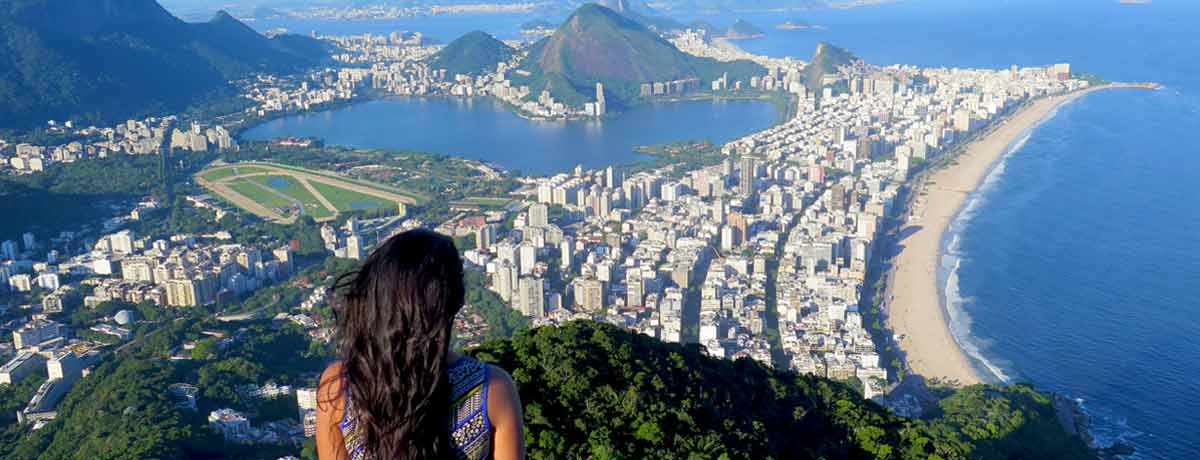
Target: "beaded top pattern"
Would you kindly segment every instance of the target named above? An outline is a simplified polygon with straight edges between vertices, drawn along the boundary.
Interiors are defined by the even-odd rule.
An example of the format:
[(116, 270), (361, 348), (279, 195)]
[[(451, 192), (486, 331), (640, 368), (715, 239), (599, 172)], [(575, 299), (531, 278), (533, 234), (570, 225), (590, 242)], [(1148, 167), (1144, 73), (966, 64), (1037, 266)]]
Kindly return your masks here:
[[(451, 386), (452, 415), (449, 429), (451, 440), (455, 447), (456, 457), (460, 460), (485, 460), (489, 457), (491, 440), (490, 434), (491, 428), (486, 409), (487, 394), (488, 368), (486, 364), (473, 358), (464, 356), (452, 364), (448, 372)], [(347, 397), (345, 410), (339, 426), (342, 432), (346, 448), (351, 460), (377, 460), (370, 456), (365, 447), (365, 438), (358, 423), (355, 406), (352, 398)]]

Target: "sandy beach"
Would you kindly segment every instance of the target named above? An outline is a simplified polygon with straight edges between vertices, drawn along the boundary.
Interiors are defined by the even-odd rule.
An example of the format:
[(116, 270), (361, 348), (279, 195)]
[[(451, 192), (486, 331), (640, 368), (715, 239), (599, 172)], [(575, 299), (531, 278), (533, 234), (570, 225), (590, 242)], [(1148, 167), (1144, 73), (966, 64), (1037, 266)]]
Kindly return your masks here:
[(886, 306), (889, 324), (905, 354), (909, 372), (931, 380), (962, 385), (973, 384), (992, 379), (978, 375), (966, 354), (952, 336), (946, 311), (937, 282), (942, 236), (969, 194), (981, 184), (992, 167), (1025, 132), (1053, 113), (1060, 106), (1094, 91), (1119, 87), (1142, 87), (1134, 85), (1109, 85), (1038, 100), (1020, 109), (986, 135), (969, 144), (954, 164), (932, 172), (910, 209), (911, 216), (900, 228), (899, 252), (893, 255)]

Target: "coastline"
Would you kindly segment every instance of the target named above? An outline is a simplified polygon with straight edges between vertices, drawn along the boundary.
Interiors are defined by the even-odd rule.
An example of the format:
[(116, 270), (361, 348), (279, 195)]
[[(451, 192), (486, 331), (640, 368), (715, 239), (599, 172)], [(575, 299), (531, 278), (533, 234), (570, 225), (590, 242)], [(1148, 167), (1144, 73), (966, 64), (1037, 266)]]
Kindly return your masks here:
[(888, 326), (893, 332), (904, 355), (908, 371), (929, 381), (959, 386), (993, 381), (1004, 378), (993, 369), (984, 375), (952, 329), (958, 314), (947, 303), (948, 287), (939, 282), (947, 232), (963, 211), (968, 199), (982, 186), (996, 165), (1017, 147), (1038, 124), (1053, 117), (1059, 107), (1095, 91), (1119, 88), (1155, 88), (1145, 84), (1111, 84), (1032, 101), (993, 126), (990, 132), (963, 147), (963, 151), (946, 167), (929, 172), (913, 191), (916, 195), (910, 208), (905, 211), (898, 229), (897, 251), (891, 255), (891, 270), (887, 275), (885, 305)]

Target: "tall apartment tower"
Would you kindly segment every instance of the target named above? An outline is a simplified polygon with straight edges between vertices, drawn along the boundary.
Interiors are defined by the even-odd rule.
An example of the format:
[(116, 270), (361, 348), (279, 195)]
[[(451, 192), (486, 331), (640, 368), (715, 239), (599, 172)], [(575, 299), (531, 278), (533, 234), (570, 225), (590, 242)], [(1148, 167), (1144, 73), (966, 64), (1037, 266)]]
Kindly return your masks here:
[(540, 278), (530, 277), (522, 277), (519, 279), (518, 300), (520, 312), (529, 318), (541, 318), (545, 316), (545, 297), (543, 289), (543, 283)]
[(739, 187), (739, 192), (744, 196), (750, 196), (753, 192), (753, 185), (756, 166), (754, 158), (750, 157), (743, 157), (741, 160), (741, 169)]
[(595, 116), (600, 117), (604, 116), (606, 112), (606, 102), (603, 85), (602, 83), (597, 82), (595, 89), (595, 97), (596, 101), (595, 106)]

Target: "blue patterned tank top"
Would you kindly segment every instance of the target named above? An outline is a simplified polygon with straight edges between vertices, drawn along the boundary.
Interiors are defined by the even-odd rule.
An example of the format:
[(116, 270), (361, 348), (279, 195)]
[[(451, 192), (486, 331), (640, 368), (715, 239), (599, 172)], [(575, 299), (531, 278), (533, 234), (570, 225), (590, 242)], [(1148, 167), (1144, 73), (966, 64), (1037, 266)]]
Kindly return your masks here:
[[(491, 449), (490, 422), (487, 415), (486, 405), (488, 390), (487, 383), (489, 374), (487, 365), (473, 358), (464, 356), (451, 365), (449, 369), (449, 378), (451, 386), (451, 423), (449, 427), (452, 442), (456, 449), (456, 457), (460, 460), (485, 460), (489, 458)], [(339, 425), (344, 439), (344, 443), (351, 460), (373, 460), (365, 448), (365, 440), (358, 423), (352, 398), (347, 397), (343, 417)]]

